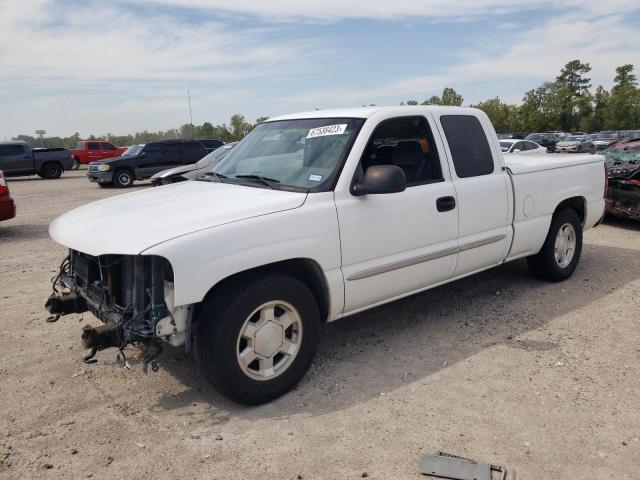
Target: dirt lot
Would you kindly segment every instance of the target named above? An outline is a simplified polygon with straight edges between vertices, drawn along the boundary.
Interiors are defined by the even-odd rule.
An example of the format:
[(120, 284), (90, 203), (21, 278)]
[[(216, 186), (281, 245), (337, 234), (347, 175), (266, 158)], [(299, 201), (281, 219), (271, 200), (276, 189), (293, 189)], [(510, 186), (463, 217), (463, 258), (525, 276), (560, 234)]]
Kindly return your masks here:
[(115, 351), (100, 352), (98, 364), (83, 365), (79, 331), (84, 323), (98, 324), (90, 314), (67, 317), (54, 324), (45, 323), (44, 302), (50, 291), (50, 281), (66, 251), (47, 237), (48, 222), (66, 210), (122, 191), (101, 189), (87, 182), (81, 170), (51, 182), (35, 178), (10, 180), (10, 187), (18, 207), (18, 218), (0, 224), (0, 478), (272, 478), (277, 479), (422, 478), (418, 472), (420, 453), (442, 450), (515, 468), (520, 479), (639, 478), (640, 462), (640, 224), (612, 219), (586, 235), (582, 261), (574, 277), (562, 284), (543, 283), (532, 278), (521, 261), (326, 326), (316, 364), (295, 391), (270, 404), (254, 408), (238, 407), (220, 396), (198, 378), (195, 362), (174, 349), (161, 359), (161, 371), (144, 376), (139, 365), (129, 372), (115, 362)]

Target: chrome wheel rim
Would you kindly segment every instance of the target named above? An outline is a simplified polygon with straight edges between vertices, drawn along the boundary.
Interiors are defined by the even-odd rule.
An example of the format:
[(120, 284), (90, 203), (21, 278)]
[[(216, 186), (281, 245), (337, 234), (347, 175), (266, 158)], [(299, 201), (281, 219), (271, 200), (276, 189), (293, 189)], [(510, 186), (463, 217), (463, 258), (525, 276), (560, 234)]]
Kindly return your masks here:
[(118, 176), (119, 183), (122, 185), (129, 185), (131, 182), (131, 177), (128, 175), (130, 174), (122, 173)]
[(303, 334), (302, 323), (300, 315), (293, 305), (281, 300), (268, 302), (258, 307), (248, 316), (240, 330), (236, 346), (236, 353), (237, 361), (244, 374), (255, 380), (265, 381), (276, 378), (289, 368), (300, 349)]
[(576, 233), (574, 227), (569, 223), (565, 223), (560, 227), (555, 241), (554, 252), (555, 261), (559, 267), (566, 268), (571, 262), (575, 254), (576, 242)]

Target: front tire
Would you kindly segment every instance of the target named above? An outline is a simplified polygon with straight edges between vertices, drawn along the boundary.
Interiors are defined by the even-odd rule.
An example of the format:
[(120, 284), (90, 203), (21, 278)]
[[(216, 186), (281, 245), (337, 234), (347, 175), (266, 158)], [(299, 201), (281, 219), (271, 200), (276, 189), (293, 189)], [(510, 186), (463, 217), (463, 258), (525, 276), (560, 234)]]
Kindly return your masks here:
[(538, 254), (528, 257), (527, 260), (530, 271), (537, 277), (554, 282), (559, 282), (565, 280), (571, 276), (575, 270), (580, 258), (582, 247), (582, 224), (575, 210), (571, 209), (564, 209), (554, 215), (549, 231), (542, 248)]
[(113, 183), (116, 187), (121, 188), (127, 188), (132, 186), (135, 179), (134, 175), (132, 171), (127, 169), (120, 169), (115, 172), (113, 176)]
[(243, 276), (223, 286), (207, 298), (199, 315), (197, 346), (198, 355), (205, 377), (219, 392), (236, 402), (249, 405), (261, 404), (279, 397), (292, 389), (304, 375), (313, 361), (319, 340), (320, 314), (315, 298), (307, 286), (295, 277), (282, 274)]

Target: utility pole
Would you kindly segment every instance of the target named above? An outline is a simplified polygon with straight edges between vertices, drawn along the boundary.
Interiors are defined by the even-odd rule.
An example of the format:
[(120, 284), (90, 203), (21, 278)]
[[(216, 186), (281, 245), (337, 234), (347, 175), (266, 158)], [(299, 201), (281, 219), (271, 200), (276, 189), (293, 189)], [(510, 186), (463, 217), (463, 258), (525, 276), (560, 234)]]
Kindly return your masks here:
[(188, 88), (187, 92), (188, 96), (188, 103), (190, 119), (190, 123), (192, 130), (192, 138), (195, 139), (195, 130), (193, 122), (191, 105), (190, 96), (190, 91)]

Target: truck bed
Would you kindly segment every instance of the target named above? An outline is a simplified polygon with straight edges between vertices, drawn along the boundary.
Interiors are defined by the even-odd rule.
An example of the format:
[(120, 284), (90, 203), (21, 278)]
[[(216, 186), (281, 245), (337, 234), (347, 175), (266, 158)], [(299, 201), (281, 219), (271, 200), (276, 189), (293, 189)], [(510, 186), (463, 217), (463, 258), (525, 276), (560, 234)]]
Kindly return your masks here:
[(531, 156), (514, 154), (505, 156), (505, 164), (510, 177), (513, 191), (513, 241), (507, 260), (535, 254), (543, 243), (547, 234), (555, 208), (563, 201), (570, 199), (580, 205), (583, 210), (582, 224), (585, 230), (593, 227), (601, 218), (604, 206), (604, 159), (603, 155), (579, 154), (554, 154)]
[(546, 155), (535, 155), (517, 154), (505, 155), (505, 163), (511, 174), (516, 175), (539, 171), (543, 171), (591, 163), (601, 163), (605, 161), (603, 155), (581, 154), (559, 154), (551, 153)]

